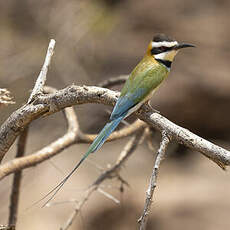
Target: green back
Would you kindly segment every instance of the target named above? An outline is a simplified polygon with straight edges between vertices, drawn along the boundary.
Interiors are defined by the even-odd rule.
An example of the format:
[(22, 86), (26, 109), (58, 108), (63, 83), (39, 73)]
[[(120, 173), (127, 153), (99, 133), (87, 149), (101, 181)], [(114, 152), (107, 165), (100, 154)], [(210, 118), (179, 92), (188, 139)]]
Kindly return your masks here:
[(144, 99), (147, 96), (155, 89), (159, 86), (162, 81), (166, 78), (169, 72), (165, 66), (159, 63), (150, 56), (146, 55), (141, 61), (135, 68), (130, 75), (129, 79), (126, 82), (121, 92), (121, 97), (126, 96), (124, 95), (130, 94), (130, 96), (134, 94), (136, 95), (134, 103), (137, 103)]

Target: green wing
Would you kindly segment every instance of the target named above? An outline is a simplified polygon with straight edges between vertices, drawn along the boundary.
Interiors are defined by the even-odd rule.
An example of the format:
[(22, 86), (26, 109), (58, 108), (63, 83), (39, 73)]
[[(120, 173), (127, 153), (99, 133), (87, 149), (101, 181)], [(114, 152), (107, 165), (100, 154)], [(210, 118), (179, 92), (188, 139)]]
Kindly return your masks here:
[(121, 94), (114, 108), (110, 118), (112, 120), (123, 115), (123, 114), (128, 113), (128, 111), (139, 103), (143, 101), (153, 90), (159, 86), (162, 81), (166, 78), (168, 74), (168, 70), (163, 66), (152, 60), (151, 57), (145, 57), (135, 68), (126, 82), (121, 92)]

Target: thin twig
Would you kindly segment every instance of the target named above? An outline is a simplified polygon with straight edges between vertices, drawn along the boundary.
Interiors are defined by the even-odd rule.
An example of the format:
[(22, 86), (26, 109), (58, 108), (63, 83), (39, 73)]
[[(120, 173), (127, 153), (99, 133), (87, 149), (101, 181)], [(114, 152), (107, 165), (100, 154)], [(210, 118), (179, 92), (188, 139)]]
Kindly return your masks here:
[[(146, 127), (146, 124), (140, 120), (139, 119), (137, 120), (128, 126), (126, 126), (123, 128), (119, 130), (112, 133), (108, 138), (106, 142), (109, 142), (126, 137), (131, 135), (137, 131), (143, 128), (144, 127)], [(96, 138), (97, 134), (82, 134), (77, 141), (79, 143), (92, 143), (95, 138)]]
[(55, 44), (55, 40), (53, 39), (51, 39), (48, 47), (44, 63), (39, 75), (36, 82), (31, 94), (27, 103), (29, 104), (30, 103), (35, 99), (35, 97), (42, 93), (42, 91), (46, 81), (47, 71), (48, 73), (48, 68), (50, 64), (52, 56), (54, 52)]
[(114, 166), (108, 169), (99, 176), (93, 184), (95, 185), (99, 185), (107, 178), (111, 178), (115, 176), (114, 174), (115, 172), (117, 177), (118, 173), (118, 172), (121, 166), (122, 165), (123, 165), (130, 156), (136, 149), (138, 145), (142, 142), (144, 137), (143, 133), (143, 129), (139, 131), (138, 131), (136, 135), (132, 137), (128, 143), (125, 146), (123, 150), (120, 154)]
[(97, 191), (103, 195), (117, 204), (120, 204), (120, 201), (113, 196), (102, 189), (100, 188), (98, 188)]
[(108, 169), (100, 175), (90, 187), (86, 191), (82, 200), (78, 202), (74, 210), (64, 225), (61, 229), (62, 230), (67, 230), (72, 224), (77, 215), (89, 198), (93, 193), (93, 192), (97, 190), (102, 182), (106, 179), (110, 179), (118, 175), (118, 171), (128, 158), (135, 150), (140, 143), (142, 142), (143, 136), (143, 129), (139, 131), (138, 131), (136, 135), (132, 137), (123, 150), (119, 156), (117, 161), (114, 166)]
[[(20, 188), (22, 176), (22, 171), (19, 171), (14, 174), (14, 175), (11, 193), (10, 200), (10, 211), (8, 223), (9, 226), (14, 226), (16, 225), (18, 210), (19, 201), (20, 193)], [(26, 127), (19, 137), (18, 142), (17, 149), (16, 158), (20, 158), (20, 157), (24, 156), (25, 152), (26, 143), (28, 132), (28, 127)]]
[(107, 88), (109, 88), (116, 85), (121, 84), (122, 84), (128, 79), (129, 75), (122, 75), (117, 77), (111, 78), (110, 78), (98, 84), (97, 85), (97, 86)]
[(68, 125), (68, 132), (47, 146), (38, 151), (32, 155), (30, 155), (23, 157), (14, 159), (0, 166), (1, 170), (0, 175), (0, 179), (2, 176), (2, 178), (16, 171), (18, 171), (22, 169), (34, 166), (39, 163), (55, 155), (60, 152), (74, 143), (77, 136), (78, 130), (78, 123), (77, 118), (74, 110), (71, 106), (70, 108), (66, 108), (64, 111), (67, 119)]
[(96, 190), (97, 190), (98, 186), (94, 185), (96, 186), (91, 186), (85, 193), (83, 199), (79, 202), (77, 204), (74, 210), (69, 217), (63, 227), (60, 228), (60, 230), (67, 230), (72, 224), (77, 215), (80, 211), (81, 209), (88, 200), (92, 193)]
[(170, 140), (166, 133), (163, 130), (162, 134), (162, 138), (159, 149), (158, 150), (156, 158), (151, 176), (149, 186), (147, 191), (146, 192), (146, 199), (143, 213), (139, 220), (138, 221), (140, 224), (140, 230), (145, 230), (146, 228), (147, 221), (148, 219), (152, 201), (153, 194), (155, 190), (159, 169), (161, 163), (164, 158), (167, 146), (168, 146)]

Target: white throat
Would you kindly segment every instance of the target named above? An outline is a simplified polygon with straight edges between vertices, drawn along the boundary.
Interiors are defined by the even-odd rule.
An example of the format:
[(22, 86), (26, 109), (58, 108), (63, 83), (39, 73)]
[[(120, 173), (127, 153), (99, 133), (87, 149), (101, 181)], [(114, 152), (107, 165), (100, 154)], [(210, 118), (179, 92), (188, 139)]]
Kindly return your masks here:
[(157, 54), (154, 55), (155, 59), (166, 60), (166, 57), (169, 53), (169, 51), (165, 51), (167, 52), (164, 52)]

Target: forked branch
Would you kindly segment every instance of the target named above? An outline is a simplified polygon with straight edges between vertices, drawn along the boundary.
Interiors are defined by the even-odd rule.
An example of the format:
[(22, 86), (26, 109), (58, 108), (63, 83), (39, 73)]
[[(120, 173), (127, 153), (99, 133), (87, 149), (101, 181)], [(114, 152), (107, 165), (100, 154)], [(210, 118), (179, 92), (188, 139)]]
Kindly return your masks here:
[(95, 181), (86, 191), (82, 200), (77, 202), (77, 203), (74, 210), (70, 215), (63, 227), (62, 226), (61, 230), (66, 230), (70, 227), (80, 211), (93, 193), (93, 192), (98, 190), (100, 185), (107, 179), (110, 179), (115, 177), (119, 178), (119, 171), (121, 167), (136, 149), (141, 142), (142, 142), (143, 138), (144, 129), (143, 128), (137, 132), (130, 140), (126, 145), (122, 152), (120, 154), (115, 164), (111, 167), (102, 173)]
[[(87, 103), (100, 103), (108, 105), (114, 105), (119, 94), (119, 93), (111, 90), (92, 86), (77, 86), (73, 85), (61, 90), (60, 90), (52, 94), (39, 96), (33, 104), (27, 104), (12, 114), (8, 120), (0, 127), (0, 159), (3, 157), (13, 143), (15, 139), (19, 134), (21, 130), (31, 122), (44, 114), (48, 112), (51, 114), (73, 105)], [(160, 131), (164, 130), (170, 136), (176, 141), (196, 151), (200, 152), (223, 168), (230, 164), (230, 153), (229, 151), (210, 142), (175, 124), (160, 114), (155, 112), (150, 106), (144, 105), (136, 114), (140, 119), (144, 121), (149, 125), (154, 127)], [(0, 178), (2, 178), (3, 168), (0, 166)], [(118, 134), (116, 133), (111, 135), (110, 141)], [(53, 110), (49, 110), (51, 106)], [(129, 136), (132, 132), (128, 132)]]
[[(94, 139), (96, 135), (86, 134), (81, 131), (77, 118), (72, 106), (80, 104), (91, 103), (98, 103), (113, 106), (117, 99), (120, 93), (108, 89), (92, 86), (80, 86), (72, 85), (60, 90), (45, 87), (46, 78), (49, 65), (54, 51), (55, 41), (51, 40), (49, 45), (44, 64), (27, 103), (12, 114), (4, 123), (0, 128), (0, 162), (13, 144), (15, 140), (30, 123), (36, 119), (64, 110), (68, 126), (67, 132), (61, 137), (47, 146), (32, 154), (25, 156), (21, 156), (10, 161), (0, 165), (0, 180), (10, 174), (38, 164), (59, 153), (64, 149), (74, 144), (81, 143), (91, 143)], [(109, 137), (108, 141), (111, 141), (135, 134), (128, 143), (114, 166), (102, 173), (86, 192), (83, 200), (77, 203), (74, 211), (62, 229), (68, 229), (79, 211), (83, 206), (93, 192), (97, 190), (102, 182), (106, 179), (116, 177), (121, 180), (119, 176), (119, 170), (127, 159), (140, 143), (142, 139), (144, 130), (148, 127), (154, 127), (162, 133), (162, 140), (157, 155), (150, 181), (143, 213), (140, 219), (140, 229), (144, 230), (146, 225), (158, 174), (158, 169), (163, 158), (169, 141), (173, 140), (201, 153), (224, 169), (230, 164), (230, 152), (223, 148), (208, 141), (173, 123), (154, 110), (148, 105), (144, 104), (136, 114), (139, 119), (127, 127), (115, 132)], [(117, 78), (110, 79), (102, 83), (100, 86), (107, 87), (122, 83), (127, 79), (127, 76), (121, 76)], [(14, 223), (16, 219), (15, 215), (16, 211), (12, 209), (12, 214), (9, 222)], [(18, 195), (12, 198), (18, 199)], [(16, 188), (20, 188), (17, 184)]]

